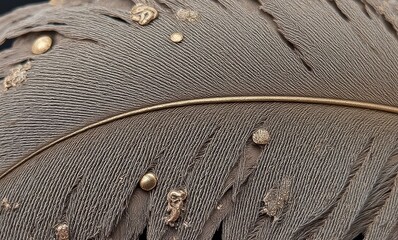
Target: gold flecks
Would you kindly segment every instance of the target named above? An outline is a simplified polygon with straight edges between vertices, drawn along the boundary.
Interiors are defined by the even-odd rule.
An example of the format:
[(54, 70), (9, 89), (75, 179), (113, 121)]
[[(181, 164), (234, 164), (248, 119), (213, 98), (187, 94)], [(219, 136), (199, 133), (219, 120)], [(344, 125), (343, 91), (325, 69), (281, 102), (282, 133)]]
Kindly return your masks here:
[(55, 230), (56, 230), (56, 234), (57, 240), (69, 240), (69, 226), (67, 224), (63, 223), (63, 224), (58, 225)]
[(184, 38), (183, 34), (179, 32), (176, 32), (170, 35), (170, 40), (175, 43), (180, 43), (183, 39)]
[(141, 179), (139, 184), (140, 184), (141, 189), (146, 190), (144, 191), (149, 191), (155, 188), (157, 184), (157, 176), (155, 174), (150, 172), (150, 173), (145, 174)]
[(172, 190), (168, 193), (167, 198), (168, 204), (167, 208), (167, 212), (170, 214), (165, 219), (166, 224), (172, 227), (174, 227), (176, 222), (180, 217), (181, 214), (184, 210), (184, 203), (187, 197), (187, 193), (186, 190)]
[(267, 130), (263, 128), (259, 128), (253, 133), (252, 138), (253, 142), (260, 145), (264, 145), (268, 144), (270, 139), (270, 135), (268, 131)]
[(199, 13), (196, 11), (189, 9), (184, 9), (180, 8), (176, 13), (176, 16), (178, 20), (192, 22), (196, 21), (199, 17)]
[(191, 226), (191, 224), (189, 222), (185, 221), (184, 221), (182, 225), (186, 228), (190, 228)]
[(10, 210), (15, 210), (19, 208), (20, 206), (20, 204), (18, 203), (14, 203), (10, 202), (7, 198), (3, 198), (1, 202), (0, 203), (0, 210), (3, 209), (7, 211)]
[(158, 11), (154, 8), (150, 6), (142, 4), (143, 3), (137, 3), (131, 10), (131, 18), (132, 20), (137, 22), (141, 25), (143, 25), (143, 26), (148, 24), (152, 21), (158, 17)]
[(274, 217), (274, 221), (277, 221), (282, 213), (282, 211), (285, 205), (289, 198), (291, 186), (291, 179), (287, 177), (284, 177), (279, 187), (278, 188), (274, 188), (268, 191), (263, 201), (265, 205), (261, 212), (261, 213), (266, 214), (271, 217)]
[(12, 208), (11, 204), (8, 200), (7, 198), (3, 198), (1, 202), (0, 207), (6, 209), (4, 210), (8, 210)]
[(53, 42), (51, 37), (49, 36), (42, 36), (38, 38), (34, 41), (34, 42), (31, 50), (33, 54), (38, 55), (42, 54), (48, 51), (51, 47)]
[(9, 74), (4, 80), (3, 85), (5, 90), (8, 90), (9, 88), (18, 86), (25, 82), (27, 78), (27, 71), (31, 69), (31, 61), (30, 63), (29, 61), (22, 65), (21, 64), (11, 69)]

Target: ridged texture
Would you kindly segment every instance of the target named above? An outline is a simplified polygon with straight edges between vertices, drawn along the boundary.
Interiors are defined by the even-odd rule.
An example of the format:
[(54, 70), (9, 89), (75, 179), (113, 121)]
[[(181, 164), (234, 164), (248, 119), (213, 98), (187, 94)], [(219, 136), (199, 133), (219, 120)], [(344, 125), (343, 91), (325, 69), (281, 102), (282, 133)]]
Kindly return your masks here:
[[(385, 26), (384, 18), (371, 10), (371, 6), (367, 4), (369, 10), (366, 15), (354, 1), (337, 2), (336, 6), (325, 1), (281, 1), (274, 0), (265, 2), (247, 1), (188, 1), (184, 4), (166, 1), (157, 7), (161, 13), (158, 19), (148, 26), (142, 27), (130, 20), (128, 4), (121, 0), (118, 7), (106, 7), (101, 4), (90, 3), (51, 7), (47, 4), (20, 10), (0, 19), (0, 40), (23, 37), (17, 43), (23, 46), (10, 49), (0, 53), (0, 69), (4, 76), (11, 65), (32, 58), (32, 68), (28, 73), (28, 79), (23, 86), (0, 94), (0, 134), (1, 138), (0, 172), (3, 172), (35, 149), (74, 130), (101, 119), (126, 111), (150, 105), (185, 99), (225, 96), (248, 95), (291, 95), (350, 99), (398, 106), (397, 88), (398, 68), (398, 43), (395, 32), (390, 32)], [(30, 53), (31, 42), (30, 33), (48, 31), (56, 37), (52, 50), (43, 55), (33, 57)], [(181, 8), (188, 8), (199, 12), (199, 19), (193, 23), (177, 20), (173, 12)], [(175, 44), (167, 39), (175, 30), (185, 34), (184, 43)], [(341, 12), (348, 18), (343, 18)]]
[[(0, 239), (48, 239), (55, 236), (55, 225), (68, 223), (72, 239), (137, 239), (146, 228), (148, 239), (210, 239), (218, 227), (222, 230), (222, 239), (351, 239), (362, 233), (367, 239), (398, 239), (397, 143), (397, 116), (380, 112), (322, 105), (255, 103), (194, 106), (165, 110), (126, 118), (95, 128), (66, 140), (41, 153), (0, 180), (0, 197), (18, 208), (12, 209), (2, 206), (0, 210)], [(283, 95), (338, 98), (398, 106), (398, 54), (396, 2), (370, 1), (255, 0), (183, 1), (160, 0), (148, 2), (159, 10), (159, 18), (144, 27), (132, 22), (129, 15), (133, 2), (125, 0), (69, 1), (65, 6), (44, 4), (22, 8), (0, 18), (0, 41), (15, 40), (12, 48), (0, 52), (0, 79), (14, 66), (30, 59), (32, 66), (23, 85), (0, 91), (0, 174), (41, 147), (80, 128), (114, 115), (148, 106), (187, 99), (229, 96)], [(171, 189), (185, 187), (188, 192), (186, 207), (176, 229), (165, 225), (167, 194)], [(281, 187), (286, 178), (291, 182), (288, 200), (277, 217), (264, 214), (264, 198)], [(49, 34), (55, 39), (52, 49), (43, 55), (31, 56), (31, 43), (41, 34)], [(136, 188), (139, 180), (148, 170), (155, 171), (159, 178), (159, 186), (149, 193)], [(270, 144), (264, 147), (256, 145), (250, 140), (252, 132), (262, 125), (272, 134)], [(197, 11), (199, 16), (195, 22), (177, 20), (175, 14), (180, 8)], [(184, 33), (184, 40), (178, 45), (168, 40), (170, 34), (177, 31)]]
[[(146, 226), (148, 239), (162, 239), (175, 236), (179, 239), (210, 239), (222, 222), (223, 239), (287, 239), (291, 239), (309, 232), (314, 239), (343, 238), (346, 234), (359, 232), (372, 235), (378, 228), (378, 222), (389, 222), (383, 231), (385, 238), (374, 237), (368, 239), (387, 239), (387, 235), (394, 231), (396, 211), (386, 212), (393, 205), (397, 196), (396, 185), (390, 184), (397, 176), (384, 173), (388, 169), (396, 168), (395, 156), (397, 149), (398, 123), (396, 115), (344, 108), (296, 104), (233, 104), (185, 107), (145, 114), (120, 120), (88, 131), (65, 141), (42, 153), (13, 172), (0, 182), (1, 196), (21, 206), (15, 210), (2, 210), (0, 216), (0, 239), (48, 239), (54, 236), (54, 227), (60, 223), (68, 223), (72, 239), (136, 239)], [(263, 200), (269, 190), (277, 187), (285, 177), (291, 180), (290, 194), (282, 215), (278, 221), (260, 212), (264, 205)], [(175, 229), (165, 225), (167, 193), (176, 188), (185, 188), (188, 193), (185, 209)], [(159, 182), (158, 187), (148, 194), (137, 187), (139, 179), (150, 169), (157, 174)], [(271, 135), (270, 144), (262, 148), (251, 142), (251, 133), (259, 126), (267, 128)], [(320, 223), (307, 224), (318, 216), (322, 216)], [(368, 219), (360, 225), (353, 224), (364, 217)], [(374, 198), (378, 203), (368, 213)], [(385, 193), (380, 195), (380, 180)]]

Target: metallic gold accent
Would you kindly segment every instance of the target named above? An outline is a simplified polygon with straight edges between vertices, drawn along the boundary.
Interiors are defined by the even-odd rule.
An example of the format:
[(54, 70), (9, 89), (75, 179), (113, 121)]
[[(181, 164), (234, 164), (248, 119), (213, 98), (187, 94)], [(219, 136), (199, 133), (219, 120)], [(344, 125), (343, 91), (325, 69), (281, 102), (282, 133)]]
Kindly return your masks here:
[(166, 224), (172, 227), (174, 227), (176, 222), (179, 218), (181, 214), (184, 210), (184, 203), (187, 197), (187, 193), (186, 190), (172, 190), (168, 193), (167, 198), (168, 203), (167, 210), (168, 214), (169, 212), (169, 216), (165, 218), (165, 220)]
[(16, 87), (23, 84), (26, 81), (27, 77), (27, 71), (31, 69), (31, 62), (29, 61), (22, 65), (23, 64), (21, 64), (11, 69), (9, 75), (4, 79), (3, 84), (5, 90), (7, 90), (13, 87)]
[(176, 32), (172, 34), (171, 33), (170, 40), (175, 43), (179, 43), (183, 40), (183, 36), (184, 37), (182, 33), (178, 32)]
[(56, 234), (57, 240), (69, 240), (69, 228), (67, 224), (61, 224), (57, 226), (55, 230), (56, 230)]
[(145, 174), (141, 179), (139, 184), (141, 188), (142, 189), (146, 191), (150, 191), (156, 187), (157, 183), (157, 176), (153, 173), (150, 172), (150, 173)]
[(7, 198), (3, 198), (1, 202), (0, 203), (0, 210), (4, 208), (5, 210), (9, 210), (12, 209), (12, 203), (9, 202)]
[(51, 37), (49, 36), (42, 36), (38, 38), (34, 41), (34, 42), (31, 50), (33, 54), (38, 55), (42, 54), (48, 51), (51, 47), (53, 42)]
[(131, 10), (131, 18), (132, 20), (137, 22), (141, 25), (143, 25), (143, 26), (148, 24), (152, 21), (158, 17), (158, 12), (155, 8), (145, 5), (141, 3), (137, 3)]
[(269, 190), (263, 200), (264, 204), (263, 208), (260, 212), (261, 214), (265, 214), (269, 216), (274, 218), (273, 221), (277, 221), (282, 213), (282, 211), (289, 199), (290, 192), (292, 181), (289, 177), (284, 177), (279, 187), (277, 188), (273, 188)]
[(268, 144), (269, 140), (270, 140), (270, 136), (268, 131), (267, 130), (263, 128), (259, 128), (253, 133), (252, 138), (253, 142), (260, 145), (264, 145)]
[(207, 104), (243, 103), (254, 102), (275, 102), (296, 103), (319, 104), (341, 106), (365, 109), (380, 111), (390, 113), (398, 114), (398, 107), (391, 106), (371, 103), (340, 99), (320, 98), (309, 97), (287, 96), (238, 96), (236, 97), (222, 97), (198, 99), (186, 100), (167, 103), (142, 108), (117, 115), (97, 122), (82, 128), (58, 139), (39, 149), (22, 160), (9, 169), (0, 176), (0, 180), (16, 168), (35, 156), (56, 144), (88, 130), (123, 118), (145, 113), (167, 109), (187, 106)]
[(176, 16), (178, 20), (192, 22), (196, 21), (199, 17), (199, 13), (196, 11), (189, 9), (185, 9), (181, 8), (176, 12)]

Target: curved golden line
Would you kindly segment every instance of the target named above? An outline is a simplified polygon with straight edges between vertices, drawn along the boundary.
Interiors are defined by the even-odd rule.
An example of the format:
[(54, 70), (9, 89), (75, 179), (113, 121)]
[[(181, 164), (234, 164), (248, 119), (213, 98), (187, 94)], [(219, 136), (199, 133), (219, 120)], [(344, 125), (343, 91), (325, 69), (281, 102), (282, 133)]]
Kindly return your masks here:
[(171, 108), (175, 108), (185, 106), (204, 104), (236, 103), (255, 102), (277, 102), (300, 103), (320, 104), (342, 106), (366, 109), (374, 110), (398, 114), (398, 107), (396, 107), (371, 103), (348, 100), (323, 98), (288, 96), (239, 96), (235, 97), (222, 97), (198, 99), (186, 100), (156, 105), (135, 110), (120, 114), (89, 125), (69, 134), (54, 141), (36, 151), (20, 161), (5, 172), (0, 177), (1, 179), (28, 160), (56, 144), (83, 132), (101, 125), (123, 118), (140, 114)]

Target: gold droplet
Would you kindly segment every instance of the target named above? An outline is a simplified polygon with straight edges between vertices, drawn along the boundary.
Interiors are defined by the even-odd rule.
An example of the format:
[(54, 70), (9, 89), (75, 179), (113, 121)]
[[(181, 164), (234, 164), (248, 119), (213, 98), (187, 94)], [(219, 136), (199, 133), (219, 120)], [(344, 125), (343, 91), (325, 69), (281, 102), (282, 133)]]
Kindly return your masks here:
[(268, 144), (269, 140), (270, 140), (270, 136), (269, 132), (265, 129), (263, 128), (259, 128), (254, 132), (252, 136), (253, 142), (260, 145), (264, 145)]
[(42, 54), (46, 52), (51, 48), (52, 44), (52, 38), (48, 36), (42, 36), (38, 38), (34, 41), (34, 42), (32, 46), (32, 53), (36, 55), (38, 55)]
[(187, 192), (184, 188), (179, 190), (172, 190), (167, 194), (167, 198), (168, 204), (167, 209), (166, 209), (169, 214), (166, 218), (165, 216), (165, 221), (166, 225), (168, 225), (172, 227), (175, 227), (177, 222), (180, 217), (181, 214), (184, 210), (184, 204), (187, 197)]
[(150, 172), (150, 173), (145, 174), (141, 179), (139, 184), (140, 184), (141, 189), (146, 190), (144, 191), (149, 191), (155, 188), (157, 184), (157, 178), (155, 174)]
[(183, 34), (179, 32), (176, 32), (172, 34), (171, 33), (170, 40), (175, 43), (180, 43), (183, 39), (184, 38)]
[(67, 224), (63, 223), (63, 224), (58, 225), (55, 230), (56, 230), (56, 234), (57, 240), (69, 240), (69, 228)]
[(141, 3), (137, 3), (131, 10), (131, 19), (139, 24), (143, 26), (148, 24), (158, 17), (158, 11), (154, 8), (150, 6)]

